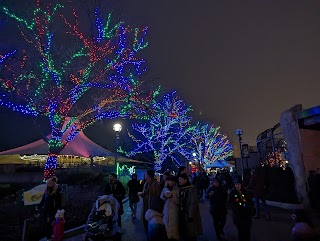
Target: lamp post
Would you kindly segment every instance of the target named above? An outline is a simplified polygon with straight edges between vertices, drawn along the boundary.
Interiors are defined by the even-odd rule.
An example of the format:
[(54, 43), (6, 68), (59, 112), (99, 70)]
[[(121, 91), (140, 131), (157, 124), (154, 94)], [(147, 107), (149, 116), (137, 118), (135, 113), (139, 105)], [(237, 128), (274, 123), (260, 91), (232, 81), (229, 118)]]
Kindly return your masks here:
[(236, 135), (238, 135), (238, 137), (240, 149), (241, 164), (242, 172), (242, 182), (244, 178), (243, 162), (242, 149), (242, 140), (241, 135), (243, 134), (243, 130), (239, 129), (238, 128), (235, 132)]
[(116, 145), (115, 160), (115, 170), (117, 173), (117, 160), (118, 156), (117, 152), (119, 145), (119, 138), (120, 140), (119, 134), (122, 129), (122, 127), (119, 123), (115, 123), (117, 124), (114, 124), (113, 129), (116, 133)]
[(198, 155), (194, 152), (192, 154), (193, 158), (194, 156), (194, 161), (197, 161), (198, 163), (198, 171), (200, 171), (200, 159), (195, 157)]

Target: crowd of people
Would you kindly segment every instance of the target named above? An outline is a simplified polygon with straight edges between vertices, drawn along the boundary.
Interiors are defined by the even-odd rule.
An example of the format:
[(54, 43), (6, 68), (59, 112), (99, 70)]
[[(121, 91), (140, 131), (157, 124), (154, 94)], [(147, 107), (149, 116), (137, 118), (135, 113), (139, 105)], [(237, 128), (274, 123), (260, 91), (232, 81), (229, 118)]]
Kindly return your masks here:
[[(129, 200), (133, 218), (136, 218), (136, 205), (139, 201), (139, 197), (142, 198), (142, 211), (141, 218), (149, 241), (166, 240), (179, 240), (192, 241), (197, 240), (197, 237), (202, 234), (202, 223), (200, 214), (199, 203), (200, 200), (206, 198), (210, 200), (210, 213), (213, 219), (216, 235), (218, 240), (223, 240), (225, 226), (227, 213), (227, 205), (229, 204), (233, 212), (233, 221), (238, 230), (240, 241), (250, 241), (250, 232), (254, 207), (250, 193), (244, 187), (240, 178), (236, 175), (233, 177), (227, 172), (218, 173), (215, 177), (209, 176), (205, 172), (188, 175), (186, 167), (181, 167), (178, 173), (174, 176), (168, 171), (164, 172), (162, 182), (159, 183), (155, 178), (155, 174), (153, 170), (147, 171), (144, 184), (141, 191), (139, 191), (139, 183), (135, 174), (128, 183), (129, 193)], [(250, 187), (258, 198), (265, 204), (265, 200), (262, 193), (257, 191), (260, 184), (254, 172), (253, 171)], [(266, 218), (269, 219), (269, 213), (267, 212)], [(254, 217), (259, 218), (259, 213)]]
[[(238, 231), (238, 241), (250, 241), (252, 221), (253, 218), (260, 219), (260, 202), (263, 206), (266, 220), (270, 220), (270, 212), (265, 200), (266, 194), (266, 188), (259, 170), (252, 170), (249, 183), (244, 185), (241, 178), (235, 173), (231, 176), (229, 172), (223, 172), (208, 176), (205, 172), (188, 175), (186, 167), (181, 167), (177, 175), (172, 175), (169, 170), (163, 173), (163, 177), (161, 182), (156, 181), (154, 170), (147, 170), (142, 184), (137, 179), (137, 175), (133, 174), (131, 179), (127, 184), (129, 191), (129, 203), (132, 213), (132, 218), (135, 219), (137, 215), (137, 203), (142, 199), (141, 217), (147, 237), (148, 241), (162, 241), (171, 240), (196, 241), (198, 236), (202, 234), (202, 223), (199, 206), (199, 201), (205, 198), (209, 200), (210, 206), (209, 211), (213, 220), (216, 236), (218, 240), (224, 240), (224, 229), (226, 222), (227, 213), (228, 208), (232, 210), (232, 214), (233, 222)], [(55, 219), (55, 215), (61, 207), (61, 196), (59, 187), (57, 183), (58, 178), (54, 177), (47, 181), (47, 189), (38, 208), (44, 207), (45, 211), (44, 220), (46, 224), (47, 238), (51, 238), (52, 230), (51, 226)], [(300, 210), (292, 214), (292, 218), (295, 224), (292, 230), (292, 240), (296, 241), (300, 240), (303, 241), (314, 240), (315, 236), (312, 226), (304, 212)], [(123, 206), (122, 202), (126, 193), (124, 186), (117, 178), (116, 173), (110, 173), (108, 182), (105, 187), (104, 194), (111, 195), (119, 202), (120, 206), (118, 214), (118, 225), (121, 233), (121, 216), (123, 213)]]

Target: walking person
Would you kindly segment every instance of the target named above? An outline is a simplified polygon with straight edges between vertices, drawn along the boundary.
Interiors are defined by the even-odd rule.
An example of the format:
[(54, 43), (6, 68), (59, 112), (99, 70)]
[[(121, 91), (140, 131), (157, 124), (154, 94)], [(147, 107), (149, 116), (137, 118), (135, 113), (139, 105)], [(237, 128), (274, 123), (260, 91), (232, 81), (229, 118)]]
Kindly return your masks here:
[(213, 185), (209, 187), (206, 194), (206, 198), (210, 200), (210, 213), (212, 216), (215, 230), (216, 234), (218, 240), (222, 240), (220, 235), (224, 235), (224, 227), (226, 222), (227, 210), (226, 206), (227, 198), (227, 194), (220, 184), (220, 179), (217, 178), (213, 179)]
[(163, 189), (160, 197), (165, 201), (163, 212), (164, 217), (163, 218), (167, 234), (168, 239), (171, 241), (178, 241), (179, 239), (179, 200), (179, 189), (175, 181), (175, 177), (171, 176), (169, 176), (168, 178), (167, 176), (167, 181), (164, 189)]
[(201, 173), (198, 172), (194, 173), (194, 176), (192, 182), (192, 183), (196, 189), (198, 194), (199, 199), (202, 200), (202, 193), (203, 195), (202, 188), (202, 184), (200, 176), (200, 174)]
[(259, 168), (258, 170), (252, 169), (251, 172), (251, 177), (249, 185), (249, 189), (252, 191), (255, 202), (256, 214), (253, 218), (260, 218), (260, 199), (265, 212), (266, 220), (270, 220), (270, 215), (268, 206), (266, 203), (266, 198), (265, 200), (266, 192), (266, 188), (263, 176)]
[(146, 219), (145, 220), (145, 215), (146, 211), (150, 208), (151, 200), (153, 198), (160, 198), (161, 190), (160, 184), (155, 180), (155, 174), (153, 170), (148, 170), (145, 176), (145, 181), (146, 181), (143, 187), (143, 191), (137, 194), (143, 198), (141, 199), (143, 199), (141, 211), (141, 219), (143, 222), (146, 234), (147, 232), (148, 234), (148, 223)]
[(190, 183), (187, 174), (184, 173), (179, 176), (180, 192), (179, 196), (180, 198), (179, 227), (181, 236), (184, 241), (196, 241), (198, 236), (202, 234), (202, 226), (200, 213), (199, 206), (199, 201), (197, 189)]
[(235, 179), (234, 183), (234, 187), (229, 194), (228, 200), (232, 207), (233, 217), (233, 221), (238, 230), (238, 233), (239, 241), (250, 241), (251, 235), (252, 214), (253, 206), (252, 200), (249, 194), (244, 188), (240, 179)]
[(118, 180), (117, 179), (117, 175), (114, 173), (110, 173), (109, 176), (109, 181), (106, 185), (105, 190), (105, 194), (108, 195), (112, 195), (118, 202), (120, 206), (119, 210), (118, 211), (118, 219), (119, 233), (121, 233), (122, 222), (121, 221), (121, 216), (124, 212), (123, 208), (123, 204), (122, 201), (124, 197), (126, 192), (124, 187), (122, 183)]
[(201, 197), (203, 198), (203, 194), (206, 194), (208, 188), (210, 184), (210, 181), (208, 176), (206, 172), (204, 170), (201, 175), (201, 177), (202, 189), (203, 189)]
[(43, 206), (44, 210), (44, 217), (43, 215), (45, 225), (44, 229), (47, 240), (50, 240), (53, 232), (52, 226), (52, 222), (55, 220), (55, 216), (57, 212), (57, 210), (61, 209), (62, 204), (61, 191), (61, 190), (57, 183), (58, 179), (59, 178), (55, 177), (55, 176), (47, 180), (47, 188), (45, 191), (41, 201), (36, 210), (39, 211)]
[(140, 185), (139, 181), (137, 179), (137, 174), (133, 173), (135, 174), (132, 174), (132, 179), (129, 181), (127, 185), (129, 190), (129, 204), (132, 214), (132, 218), (135, 219), (136, 217), (137, 208), (137, 204), (139, 201), (138, 190), (139, 192)]

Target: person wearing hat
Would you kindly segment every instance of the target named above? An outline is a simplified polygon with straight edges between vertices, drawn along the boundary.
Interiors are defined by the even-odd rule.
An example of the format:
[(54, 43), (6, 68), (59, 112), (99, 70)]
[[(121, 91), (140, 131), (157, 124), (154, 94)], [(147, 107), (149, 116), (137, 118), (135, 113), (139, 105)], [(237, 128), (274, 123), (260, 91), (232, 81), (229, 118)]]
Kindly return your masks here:
[(224, 235), (224, 227), (226, 222), (227, 210), (226, 206), (227, 198), (227, 193), (220, 184), (220, 180), (218, 178), (214, 178), (212, 182), (213, 186), (212, 184), (208, 189), (206, 194), (206, 198), (210, 200), (210, 214), (212, 215), (216, 234), (218, 240), (221, 240), (221, 235)]
[(244, 188), (240, 179), (235, 179), (234, 183), (234, 187), (229, 194), (228, 201), (232, 207), (233, 217), (233, 221), (238, 230), (238, 233), (239, 241), (250, 241), (251, 233), (251, 229), (253, 209), (253, 204), (251, 196), (249, 194), (245, 188)]
[(184, 241), (196, 241), (198, 236), (202, 234), (202, 226), (199, 205), (199, 200), (197, 190), (190, 182), (187, 174), (184, 173), (179, 176), (180, 192), (179, 194), (180, 200), (179, 225), (180, 229), (180, 235)]
[(40, 210), (43, 206), (44, 210), (43, 214), (45, 225), (45, 234), (47, 239), (50, 240), (51, 236), (53, 232), (51, 225), (54, 220), (55, 220), (55, 216), (57, 212), (57, 210), (61, 209), (62, 203), (61, 195), (61, 191), (57, 183), (58, 179), (59, 178), (55, 177), (55, 176), (47, 180), (47, 187), (45, 191), (41, 201), (36, 210)]
[(176, 179), (174, 176), (167, 176), (165, 186), (160, 196), (164, 201), (165, 202), (163, 212), (164, 216), (163, 218), (168, 238), (168, 239), (173, 241), (175, 240), (179, 240), (179, 189), (176, 182), (175, 183)]

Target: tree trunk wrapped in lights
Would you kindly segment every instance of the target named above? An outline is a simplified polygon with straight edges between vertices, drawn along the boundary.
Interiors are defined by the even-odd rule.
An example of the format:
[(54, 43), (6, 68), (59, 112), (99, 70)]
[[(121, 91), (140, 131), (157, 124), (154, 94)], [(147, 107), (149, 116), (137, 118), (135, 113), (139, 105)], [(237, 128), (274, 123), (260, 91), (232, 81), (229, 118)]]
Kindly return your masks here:
[(4, 54), (0, 55), (0, 105), (27, 115), (38, 116), (43, 115), (49, 119), (51, 127), (51, 139), (48, 143), (49, 151), (44, 173), (46, 180), (54, 175), (57, 164), (57, 157), (66, 145), (73, 140), (78, 133), (95, 122), (105, 118), (147, 118), (148, 105), (152, 103), (159, 90), (149, 91), (145, 90), (144, 83), (139, 77), (145, 70), (145, 61), (136, 57), (137, 53), (149, 44), (144, 40), (147, 32), (147, 27), (133, 29), (121, 22), (113, 24), (110, 14), (103, 15), (99, 9), (95, 8), (93, 16), (96, 27), (91, 29), (89, 22), (83, 20), (78, 14), (69, 1), (62, 1), (54, 5), (49, 1), (36, 0), (33, 11), (28, 10), (29, 17), (25, 18), (16, 13), (10, 7), (0, 6), (0, 11), (18, 24), (13, 27), (17, 27), (20, 36), (14, 35), (14, 42), (19, 46), (23, 46), (24, 50), (12, 49), (2, 50)]

